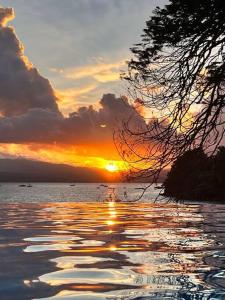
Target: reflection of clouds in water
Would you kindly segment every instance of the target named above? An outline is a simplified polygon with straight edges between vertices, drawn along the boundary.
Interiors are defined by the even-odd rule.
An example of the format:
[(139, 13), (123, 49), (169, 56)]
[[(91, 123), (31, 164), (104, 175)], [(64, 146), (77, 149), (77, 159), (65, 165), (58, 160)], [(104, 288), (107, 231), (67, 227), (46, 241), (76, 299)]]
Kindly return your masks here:
[[(111, 299), (112, 293), (99, 293), (97, 292), (94, 294), (91, 292), (86, 291), (88, 292), (69, 291), (65, 290), (58, 293), (58, 294), (52, 297), (44, 298), (40, 298), (43, 300), (107, 300)], [(37, 298), (36, 300), (38, 300)]]
[(51, 242), (53, 241), (58, 242), (69, 241), (76, 240), (80, 240), (80, 238), (72, 236), (60, 235), (62, 236), (56, 236), (52, 235), (54, 236), (42, 236), (36, 237), (24, 238), (24, 241), (37, 242)]
[(85, 246), (100, 246), (104, 245), (104, 241), (89, 240), (85, 240), (81, 242), (83, 244), (79, 246), (82, 246), (80, 247)]
[[(23, 252), (35, 252), (48, 251), (63, 250), (70, 249), (74, 244), (70, 242), (73, 241), (82, 240), (78, 237), (65, 235), (53, 235), (51, 236), (41, 236), (26, 238), (23, 239), (24, 241), (29, 242), (38, 243), (43, 242), (43, 244), (34, 245), (30, 245), (25, 248)], [(46, 243), (49, 242), (48, 244)]]
[(49, 244), (47, 245), (36, 245), (28, 246), (22, 251), (27, 252), (34, 252), (51, 251), (57, 251), (69, 249), (72, 247), (72, 244)]
[[(18, 256), (29, 273), (20, 272), (21, 283), (25, 280), (28, 295), (32, 289), (36, 289), (32, 299), (44, 298), (55, 299), (104, 299), (132, 299), (139, 296), (149, 295), (154, 299), (163, 299), (169, 289), (171, 299), (179, 299), (178, 295), (193, 295), (197, 293), (208, 294), (211, 287), (210, 282), (221, 284), (224, 275), (220, 269), (216, 276), (207, 276), (213, 270), (223, 265), (222, 253), (218, 252), (219, 259), (213, 255), (216, 247), (215, 240), (219, 242), (223, 241), (225, 229), (224, 221), (218, 216), (223, 207), (213, 214), (213, 208), (207, 211), (202, 211), (202, 206), (196, 205), (161, 204), (132, 203), (134, 204), (112, 202), (106, 203), (90, 203), (21, 204), (1, 205), (0, 218), (3, 239), (7, 237), (8, 231), (12, 230), (12, 236), (10, 242), (5, 241), (4, 247), (15, 247), (21, 247)], [(43, 285), (47, 284), (50, 294), (42, 291)], [(217, 227), (215, 236), (214, 223), (218, 221), (222, 222)], [(10, 274), (9, 263), (3, 266)], [(32, 268), (26, 266), (29, 260), (33, 262)], [(8, 252), (8, 261), (10, 261), (11, 252)], [(19, 269), (19, 265), (15, 261), (15, 268)], [(209, 286), (204, 282), (206, 275)], [(15, 235), (13, 228), (17, 228)], [(19, 282), (16, 287), (21, 288)], [(212, 220), (214, 215), (216, 221)]]
[(61, 269), (70, 269), (74, 267), (75, 265), (90, 264), (112, 260), (113, 259), (107, 258), (98, 257), (92, 256), (64, 256), (62, 257), (58, 257), (54, 259), (50, 260), (55, 263), (56, 263), (56, 266)]
[(82, 269), (75, 268), (71, 269), (66, 269), (54, 272), (40, 276), (39, 280), (53, 286), (68, 284), (78, 284), (76, 283), (84, 284), (88, 282), (90, 284), (98, 284), (105, 283), (110, 284), (114, 284), (135, 285), (135, 280), (136, 274), (130, 270), (129, 271), (125, 270), (105, 269), (100, 269), (94, 268)]

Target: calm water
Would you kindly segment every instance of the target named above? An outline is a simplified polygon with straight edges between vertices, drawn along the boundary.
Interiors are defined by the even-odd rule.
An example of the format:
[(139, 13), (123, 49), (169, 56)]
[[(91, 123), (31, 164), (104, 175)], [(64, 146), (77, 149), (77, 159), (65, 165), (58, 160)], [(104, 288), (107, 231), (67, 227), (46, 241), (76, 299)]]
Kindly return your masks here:
[[(158, 192), (152, 188), (141, 202), (129, 203), (128, 200), (137, 198), (140, 185), (121, 185), (103, 186), (86, 184), (71, 186), (67, 184), (35, 184), (31, 187), (18, 187), (18, 184), (1, 184), (0, 192), (0, 299), (24, 300), (29, 299), (62, 300), (69, 299), (90, 300), (167, 299), (225, 299), (225, 206), (205, 204), (177, 204), (165, 201), (153, 203), (153, 195)], [(113, 202), (118, 198), (127, 202)]]

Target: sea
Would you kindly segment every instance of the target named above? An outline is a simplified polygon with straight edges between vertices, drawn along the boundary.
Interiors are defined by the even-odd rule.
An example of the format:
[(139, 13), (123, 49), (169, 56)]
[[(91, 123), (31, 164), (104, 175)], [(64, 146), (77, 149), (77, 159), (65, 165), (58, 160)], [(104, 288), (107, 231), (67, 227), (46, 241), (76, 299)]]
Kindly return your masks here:
[(133, 184), (123, 183), (117, 184), (67, 183), (0, 183), (0, 300), (25, 300), (29, 299), (60, 300), (118, 300), (179, 299), (183, 300), (225, 299), (225, 206), (215, 203), (186, 201), (178, 202), (160, 195), (161, 189), (153, 184), (147, 188), (147, 184)]

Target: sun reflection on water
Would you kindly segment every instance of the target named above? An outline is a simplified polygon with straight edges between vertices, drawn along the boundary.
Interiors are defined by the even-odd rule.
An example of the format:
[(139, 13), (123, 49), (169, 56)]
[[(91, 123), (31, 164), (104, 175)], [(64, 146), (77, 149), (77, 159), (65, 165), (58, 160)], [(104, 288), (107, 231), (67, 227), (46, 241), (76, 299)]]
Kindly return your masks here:
[[(20, 249), (19, 260), (26, 267), (20, 275), (24, 286), (34, 295), (32, 299), (60, 299), (132, 299), (136, 297), (149, 296), (153, 299), (162, 299), (166, 294), (169, 299), (177, 299), (181, 292), (190, 295), (203, 291), (207, 295), (211, 290), (210, 284), (204, 279), (207, 274), (216, 268), (205, 262), (205, 256), (210, 257), (215, 250), (215, 236), (209, 234), (211, 221), (207, 214), (212, 213), (201, 211), (200, 205), (162, 204), (133, 204), (111, 201), (103, 203), (66, 203), (44, 204), (10, 204), (2, 207), (0, 223), (5, 233), (17, 229), (15, 236), (2, 244), (3, 249)], [(206, 225), (204, 220), (207, 216)], [(18, 267), (16, 262), (14, 268)]]

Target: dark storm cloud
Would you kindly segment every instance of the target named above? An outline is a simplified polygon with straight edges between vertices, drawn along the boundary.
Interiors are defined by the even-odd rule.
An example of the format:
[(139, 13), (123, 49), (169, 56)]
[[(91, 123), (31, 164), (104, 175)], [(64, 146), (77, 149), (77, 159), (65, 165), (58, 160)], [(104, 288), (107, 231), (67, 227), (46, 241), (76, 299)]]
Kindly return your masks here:
[(69, 117), (65, 118), (55, 112), (38, 108), (30, 109), (27, 113), (16, 116), (0, 118), (0, 143), (51, 143), (55, 142), (60, 143), (79, 144), (90, 143), (95, 144), (113, 141), (112, 140), (112, 133), (114, 129), (130, 118), (131, 118), (131, 125), (145, 126), (142, 118), (126, 100), (120, 98), (116, 98), (115, 95), (108, 94), (103, 96), (102, 100), (100, 102), (101, 107), (99, 110), (95, 110), (92, 106), (86, 107), (81, 107), (75, 112), (71, 113)]
[(42, 77), (39, 73), (28, 61), (24, 56), (23, 51), (23, 47), (15, 35), (13, 28), (6, 26), (7, 21), (13, 18), (13, 10), (9, 8), (4, 9), (0, 7), (0, 113), (4, 116), (15, 116), (26, 112), (30, 109), (37, 108), (47, 109), (59, 113), (56, 101), (57, 99), (51, 86), (48, 80)]

